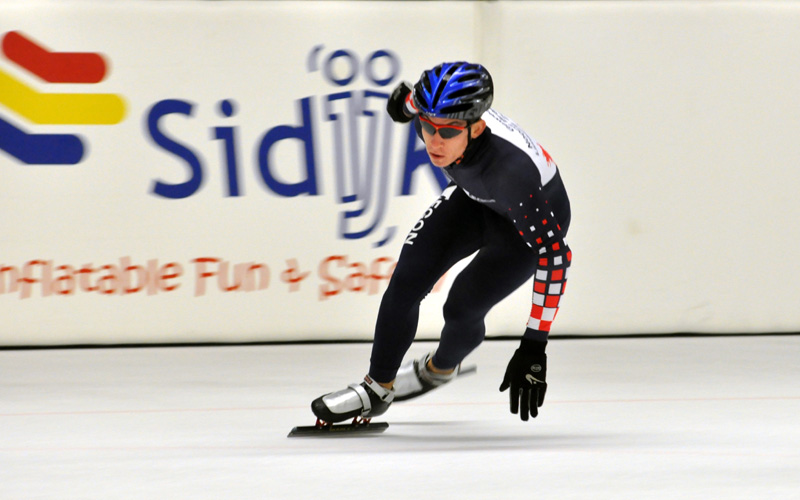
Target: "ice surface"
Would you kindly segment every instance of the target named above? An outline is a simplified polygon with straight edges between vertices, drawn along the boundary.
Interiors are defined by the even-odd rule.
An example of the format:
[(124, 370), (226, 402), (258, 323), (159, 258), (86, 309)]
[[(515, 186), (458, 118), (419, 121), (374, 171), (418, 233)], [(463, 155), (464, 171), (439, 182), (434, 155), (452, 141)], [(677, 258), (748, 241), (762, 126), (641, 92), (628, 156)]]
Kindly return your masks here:
[[(478, 371), (418, 400), (395, 404), (383, 418), (391, 425), (384, 434), (352, 438), (290, 439), (285, 436), (293, 426), (314, 424), (308, 405), (317, 396), (360, 380), (368, 366), (369, 344), (0, 351), (0, 500), (135, 499), (460, 499), (800, 499), (800, 336), (762, 336), (758, 337), (556, 340), (549, 344), (548, 393), (539, 417), (526, 423), (508, 412), (507, 394), (497, 390), (515, 342), (487, 341), (467, 359)], [(408, 356), (417, 356), (436, 346), (432, 342), (415, 343)]]

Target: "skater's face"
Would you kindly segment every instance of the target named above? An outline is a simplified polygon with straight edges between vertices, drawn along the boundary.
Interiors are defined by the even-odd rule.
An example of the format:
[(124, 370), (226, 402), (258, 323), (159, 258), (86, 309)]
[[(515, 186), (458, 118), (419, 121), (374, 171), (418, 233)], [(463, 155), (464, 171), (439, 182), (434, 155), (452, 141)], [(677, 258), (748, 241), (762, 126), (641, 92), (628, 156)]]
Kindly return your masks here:
[(468, 134), (471, 134), (473, 139), (482, 133), (486, 123), (480, 120), (468, 127), (466, 120), (456, 120), (445, 118), (439, 118), (420, 115), (420, 120), (423, 139), (425, 143), (427, 152), (433, 165), (441, 168), (449, 166), (463, 155), (468, 143)]

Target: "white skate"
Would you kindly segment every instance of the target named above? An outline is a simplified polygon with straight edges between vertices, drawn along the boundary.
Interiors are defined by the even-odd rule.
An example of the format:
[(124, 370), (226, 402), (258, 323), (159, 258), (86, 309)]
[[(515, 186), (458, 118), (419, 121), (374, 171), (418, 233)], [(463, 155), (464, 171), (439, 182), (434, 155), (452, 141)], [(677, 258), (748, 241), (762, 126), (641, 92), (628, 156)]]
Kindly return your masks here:
[(473, 373), (477, 370), (475, 365), (462, 368), (460, 363), (452, 373), (446, 374), (435, 373), (429, 370), (427, 366), (428, 361), (432, 358), (434, 353), (431, 352), (419, 359), (410, 361), (401, 366), (397, 373), (393, 388), (395, 392), (394, 401), (403, 401), (418, 397), (453, 380), (459, 376)]
[(395, 396), (395, 390), (387, 389), (372, 380), (368, 375), (361, 384), (351, 384), (345, 389), (322, 396), (313, 401), (311, 405), (312, 410), (316, 417), (325, 423), (330, 424), (350, 419), (363, 419), (367, 421), (371, 418), (385, 413)]

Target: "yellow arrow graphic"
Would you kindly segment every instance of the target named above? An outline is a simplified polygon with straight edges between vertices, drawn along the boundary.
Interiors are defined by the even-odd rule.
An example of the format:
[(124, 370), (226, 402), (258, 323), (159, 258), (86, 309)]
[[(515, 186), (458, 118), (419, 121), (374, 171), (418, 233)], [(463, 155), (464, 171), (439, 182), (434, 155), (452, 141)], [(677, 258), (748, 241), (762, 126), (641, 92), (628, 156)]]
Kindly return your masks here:
[(125, 103), (122, 97), (115, 94), (64, 94), (39, 92), (13, 77), (0, 69), (0, 103), (36, 124), (92, 124), (107, 125), (119, 123), (125, 117)]

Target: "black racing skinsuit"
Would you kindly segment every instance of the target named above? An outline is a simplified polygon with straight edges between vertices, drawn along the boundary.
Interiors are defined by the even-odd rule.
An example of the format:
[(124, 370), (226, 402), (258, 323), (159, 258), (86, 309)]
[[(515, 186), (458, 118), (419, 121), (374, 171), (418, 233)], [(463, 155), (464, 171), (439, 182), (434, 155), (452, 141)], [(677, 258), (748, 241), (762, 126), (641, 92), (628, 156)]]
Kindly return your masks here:
[[(570, 204), (557, 167), (545, 150), (509, 119), (493, 109), (482, 115), (488, 126), (483, 133), (471, 142), (461, 161), (444, 169), (451, 182), (409, 233), (380, 306), (376, 326), (369, 375), (378, 382), (391, 382), (416, 334), (420, 303), (443, 274), (457, 262), (477, 251), (476, 257), (455, 277), (443, 309), (444, 325), (433, 362), (436, 367), (443, 369), (455, 367), (484, 340), (485, 331), (484, 318), (491, 308), (534, 276), (532, 308), (524, 337), (545, 341), (565, 287), (571, 253), (564, 239), (570, 223)], [(420, 135), (419, 120), (414, 122)]]

